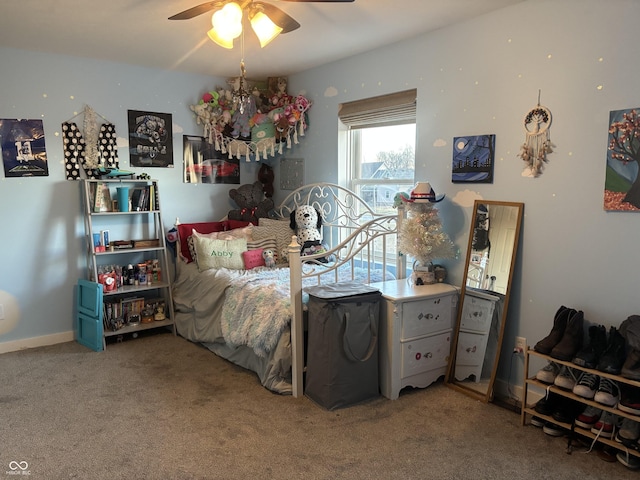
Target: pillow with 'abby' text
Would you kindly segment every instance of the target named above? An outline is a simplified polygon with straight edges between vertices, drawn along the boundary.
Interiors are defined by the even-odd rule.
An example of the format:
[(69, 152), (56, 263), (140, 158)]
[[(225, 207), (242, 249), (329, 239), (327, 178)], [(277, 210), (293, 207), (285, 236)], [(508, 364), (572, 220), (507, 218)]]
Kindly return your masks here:
[(241, 253), (247, 250), (247, 239), (223, 240), (208, 238), (199, 234), (194, 231), (193, 238), (196, 255), (196, 261), (198, 265), (198, 269), (202, 271), (214, 268), (225, 268), (241, 270), (244, 269), (244, 262)]

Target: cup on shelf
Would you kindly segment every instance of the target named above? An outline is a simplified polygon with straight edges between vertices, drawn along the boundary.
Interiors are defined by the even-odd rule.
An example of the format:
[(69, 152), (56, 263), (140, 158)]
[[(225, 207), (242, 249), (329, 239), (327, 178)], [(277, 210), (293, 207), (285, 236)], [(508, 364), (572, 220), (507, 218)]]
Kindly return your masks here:
[(129, 212), (129, 187), (116, 187), (117, 193), (118, 208), (120, 212)]

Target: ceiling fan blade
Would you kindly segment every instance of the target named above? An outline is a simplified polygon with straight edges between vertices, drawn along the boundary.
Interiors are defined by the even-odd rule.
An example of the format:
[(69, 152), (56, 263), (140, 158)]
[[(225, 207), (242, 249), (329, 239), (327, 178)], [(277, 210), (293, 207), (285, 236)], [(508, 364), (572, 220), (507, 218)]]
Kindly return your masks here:
[(283, 29), (282, 33), (287, 33), (297, 29), (301, 26), (297, 21), (280, 9), (273, 5), (261, 2), (254, 2), (254, 5), (263, 10), (266, 15), (277, 25)]
[(169, 17), (169, 20), (185, 20), (193, 18), (200, 15), (217, 8), (221, 8), (227, 2), (223, 1), (211, 1), (196, 6), (188, 9), (173, 16)]

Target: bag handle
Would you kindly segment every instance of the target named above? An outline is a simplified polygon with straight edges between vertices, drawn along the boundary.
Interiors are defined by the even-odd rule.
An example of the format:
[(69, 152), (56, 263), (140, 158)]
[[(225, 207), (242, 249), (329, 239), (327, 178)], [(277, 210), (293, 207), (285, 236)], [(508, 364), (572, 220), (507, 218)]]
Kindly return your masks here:
[(353, 361), (360, 362), (365, 362), (370, 359), (374, 352), (378, 342), (377, 322), (372, 308), (369, 308), (370, 329), (372, 336), (369, 347), (364, 357), (365, 358), (358, 358), (353, 352), (347, 335), (349, 319), (350, 319), (350, 312), (346, 311), (343, 316), (345, 328), (345, 332), (343, 336), (343, 348), (348, 358)]

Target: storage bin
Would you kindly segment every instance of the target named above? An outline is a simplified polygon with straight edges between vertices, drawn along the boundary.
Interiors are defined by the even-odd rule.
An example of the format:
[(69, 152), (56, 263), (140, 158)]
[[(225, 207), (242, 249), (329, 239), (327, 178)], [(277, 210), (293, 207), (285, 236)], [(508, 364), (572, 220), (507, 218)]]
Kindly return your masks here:
[(375, 288), (367, 285), (342, 282), (334, 284), (306, 288), (309, 295), (308, 310), (308, 340), (305, 394), (316, 403), (330, 410), (349, 406), (379, 396), (378, 363), (378, 325), (381, 293)]

